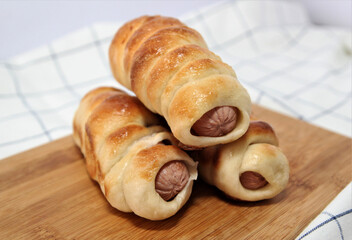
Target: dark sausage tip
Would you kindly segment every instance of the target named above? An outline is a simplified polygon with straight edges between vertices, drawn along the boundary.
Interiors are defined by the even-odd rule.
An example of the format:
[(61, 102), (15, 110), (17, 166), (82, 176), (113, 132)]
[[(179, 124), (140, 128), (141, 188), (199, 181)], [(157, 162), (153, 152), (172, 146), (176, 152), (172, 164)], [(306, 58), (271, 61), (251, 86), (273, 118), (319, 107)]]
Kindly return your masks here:
[(240, 177), (240, 181), (243, 187), (248, 188), (246, 189), (255, 190), (264, 187), (268, 183), (264, 177), (260, 174), (256, 172), (251, 171), (247, 171), (247, 172), (242, 173)]
[(165, 164), (159, 171), (156, 177), (155, 182), (155, 189), (158, 194), (166, 201), (170, 201), (180, 192), (181, 192), (186, 185), (188, 181), (190, 176), (188, 170), (186, 166), (183, 162), (179, 161), (172, 161)]
[(198, 120), (194, 124), (191, 130), (192, 134), (199, 136), (218, 137), (223, 136), (230, 132), (235, 128), (237, 120), (237, 108), (232, 106), (220, 106), (214, 108), (207, 112)]

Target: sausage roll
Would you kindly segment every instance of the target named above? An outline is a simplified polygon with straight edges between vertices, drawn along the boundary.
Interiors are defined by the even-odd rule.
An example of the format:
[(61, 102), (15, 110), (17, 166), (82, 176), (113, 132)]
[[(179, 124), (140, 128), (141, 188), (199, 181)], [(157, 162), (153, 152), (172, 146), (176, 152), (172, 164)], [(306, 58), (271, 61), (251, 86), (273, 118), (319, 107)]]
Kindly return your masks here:
[(176, 138), (181, 142), (180, 146), (199, 148), (231, 142), (242, 136), (247, 130), (249, 123), (249, 116), (251, 109), (251, 101), (247, 92), (239, 82), (233, 69), (222, 61), (218, 56), (208, 50), (206, 43), (198, 32), (186, 26), (177, 19), (159, 16), (143, 16), (127, 23), (118, 30), (110, 46), (109, 55), (112, 72), (117, 81), (134, 92), (148, 109), (163, 116), (166, 120)]
[(259, 121), (252, 121), (247, 132), (238, 140), (227, 144), (210, 147), (194, 153), (194, 158), (199, 161), (199, 175), (208, 183), (215, 186), (231, 198), (249, 201), (256, 201), (271, 198), (278, 194), (284, 189), (288, 182), (289, 176), (289, 169), (288, 160), (278, 146), (278, 140), (271, 126), (265, 122)]
[(93, 90), (84, 96), (75, 114), (73, 124), (73, 135), (75, 143), (79, 146), (86, 160), (86, 166), (90, 177), (98, 182), (103, 193), (112, 206), (124, 212), (133, 212), (142, 217), (152, 220), (159, 220), (167, 218), (173, 215), (185, 204), (191, 193), (193, 182), (197, 176), (196, 163), (184, 152), (174, 145), (178, 143), (169, 131), (160, 126), (160, 119), (144, 107), (138, 99), (114, 88), (102, 87)]

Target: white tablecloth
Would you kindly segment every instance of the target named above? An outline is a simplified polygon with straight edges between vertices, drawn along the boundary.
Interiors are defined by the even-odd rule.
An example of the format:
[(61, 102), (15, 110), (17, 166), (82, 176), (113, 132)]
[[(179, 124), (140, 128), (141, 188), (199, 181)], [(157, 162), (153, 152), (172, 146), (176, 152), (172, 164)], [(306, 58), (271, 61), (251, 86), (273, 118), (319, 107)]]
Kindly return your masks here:
[[(249, 92), (254, 103), (258, 104), (347, 136), (352, 136), (351, 119), (351, 61), (352, 57), (351, 34), (349, 30), (314, 25), (310, 23), (305, 11), (299, 3), (291, 1), (252, 1), (223, 2), (200, 10), (194, 10), (179, 18), (184, 22), (197, 30), (202, 34), (211, 50), (221, 56), (223, 60), (234, 68), (239, 79)], [(109, 85), (125, 89), (112, 78), (109, 66), (107, 53), (110, 42), (117, 29), (123, 23), (98, 23), (67, 35), (45, 46), (0, 63), (0, 159), (72, 133), (71, 124), (74, 113), (82, 96), (89, 90), (98, 86)], [(300, 238), (307, 239), (323, 239), (317, 235), (319, 231), (311, 231), (313, 225)], [(322, 217), (338, 218), (342, 212), (325, 211)], [(347, 219), (351, 222), (351, 213), (344, 209), (343, 219)], [(344, 236), (344, 224), (338, 224), (339, 236)], [(328, 228), (333, 224), (325, 224), (318, 229)], [(345, 202), (351, 210), (351, 202)], [(352, 238), (350, 233), (345, 239)], [(321, 224), (320, 219), (315, 224)], [(351, 187), (347, 191), (351, 194)]]

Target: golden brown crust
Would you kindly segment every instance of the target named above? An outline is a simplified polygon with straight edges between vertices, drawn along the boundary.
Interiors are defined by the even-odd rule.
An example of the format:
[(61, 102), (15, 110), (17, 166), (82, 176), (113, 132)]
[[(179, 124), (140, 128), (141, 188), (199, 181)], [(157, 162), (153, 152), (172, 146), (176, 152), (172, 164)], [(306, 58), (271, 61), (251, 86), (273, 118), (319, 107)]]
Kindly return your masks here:
[(137, 133), (141, 131), (143, 131), (144, 127), (139, 125), (127, 125), (110, 134), (106, 141), (110, 143), (110, 144), (119, 145), (119, 143), (123, 142), (126, 138), (130, 138), (130, 136)]
[(154, 16), (150, 17), (147, 17), (141, 26), (133, 32), (130, 38), (126, 44), (125, 50), (124, 63), (124, 68), (127, 73), (132, 67), (134, 55), (139, 48), (142, 43), (160, 29), (168, 27), (177, 26), (182, 26), (182, 23), (176, 19), (172, 18), (166, 18), (158, 16)]
[[(212, 85), (206, 84), (198, 85), (191, 88), (182, 88), (178, 93), (184, 97), (174, 97), (174, 100), (172, 102), (172, 108), (169, 109), (169, 116), (174, 119), (178, 118), (192, 119), (195, 112), (199, 111), (199, 105), (206, 105), (210, 102), (214, 102), (220, 94), (220, 92), (216, 90), (219, 85), (223, 85), (224, 80), (222, 76), (217, 75), (212, 78)], [(199, 98), (200, 95), (203, 98)], [(191, 104), (196, 103), (198, 104)]]
[(147, 16), (142, 16), (132, 21), (128, 22), (120, 28), (113, 38), (111, 46), (115, 46), (109, 48), (109, 52), (110, 64), (112, 71), (113, 75), (118, 81), (124, 85), (128, 85), (129, 77), (126, 72), (124, 66), (123, 57), (125, 54), (125, 47), (127, 43), (134, 31), (140, 27), (148, 18)]
[[(86, 160), (86, 167), (90, 177), (98, 182), (104, 194), (111, 205), (122, 211), (128, 212), (132, 211), (143, 217), (154, 220), (164, 219), (173, 215), (185, 204), (191, 192), (192, 182), (196, 177), (196, 165), (188, 155), (171, 144), (178, 144), (175, 138), (160, 125), (160, 118), (148, 111), (138, 99), (116, 89), (110, 88), (99, 88), (91, 91), (83, 98), (76, 112), (73, 123), (73, 134), (75, 142), (80, 148)], [(155, 178), (160, 168), (165, 164), (174, 160), (181, 161), (193, 175), (185, 180), (187, 184), (186, 188), (178, 189), (177, 196), (166, 204), (159, 201), (164, 201), (155, 190)], [(147, 194), (150, 201), (143, 202)], [(162, 142), (167, 142), (172, 145), (166, 146)], [(131, 163), (134, 167), (128, 168)], [(164, 176), (164, 180), (169, 178)]]
[(269, 143), (273, 145), (278, 146), (279, 144), (278, 139), (271, 125), (266, 122), (262, 121), (250, 121), (250, 126), (247, 131), (245, 135), (244, 135), (250, 143), (251, 144), (258, 143)]
[[(101, 159), (99, 155), (100, 149), (103, 145), (112, 146), (120, 146), (129, 141), (135, 135), (142, 134), (147, 130), (145, 126), (150, 125), (155, 125), (159, 124), (158, 118), (148, 111), (138, 99), (128, 95), (117, 89), (105, 87), (101, 87), (91, 91), (82, 98), (80, 106), (75, 115), (73, 126), (74, 135), (77, 145), (81, 147), (82, 151), (85, 156), (87, 165), (87, 171), (93, 179), (98, 180), (104, 176), (110, 170), (105, 168), (105, 172), (101, 172), (102, 168), (100, 164), (107, 158)], [(104, 152), (102, 154), (108, 154)]]
[[(123, 72), (120, 77), (115, 77), (121, 84), (134, 91), (136, 95), (148, 109), (165, 117), (175, 137), (186, 146), (196, 145), (196, 147), (205, 147), (232, 141), (243, 135), (248, 127), (251, 104), (249, 96), (245, 89), (240, 85), (234, 72), (231, 67), (222, 62), (220, 58), (208, 50), (205, 42), (198, 32), (186, 26), (177, 19), (159, 16), (147, 16), (129, 22), (119, 30), (110, 46), (110, 61), (113, 72)], [(241, 121), (230, 133), (220, 137), (208, 135), (212, 137), (195, 136), (191, 134), (191, 126), (205, 113), (216, 107), (225, 105), (238, 108)], [(187, 88), (185, 95), (180, 93), (183, 88)], [(112, 54), (118, 51), (122, 54)], [(185, 119), (182, 114), (188, 114)], [(186, 111), (187, 107), (193, 111)], [(204, 102), (199, 104), (199, 100)]]
[[(118, 129), (111, 133), (106, 139), (104, 143), (104, 151), (100, 153), (100, 159), (98, 162), (98, 166), (101, 170), (101, 177), (105, 179), (105, 175), (109, 172), (108, 169), (111, 169), (113, 165), (114, 165), (125, 155), (128, 150), (129, 146), (130, 146), (136, 141), (151, 134), (163, 131), (165, 130), (162, 127), (158, 126), (147, 128), (143, 126), (135, 124), (131, 124)], [(116, 159), (112, 161), (111, 159)]]
[(138, 95), (142, 95), (144, 90), (144, 86), (148, 85), (147, 83), (149, 79), (145, 77), (146, 73), (150, 72), (150, 67), (154, 65), (155, 61), (169, 52), (169, 51), (177, 46), (182, 46), (190, 44), (206, 44), (201, 42), (201, 37), (198, 33), (191, 29), (185, 26), (179, 26), (177, 27), (172, 27), (164, 28), (155, 33), (154, 35), (141, 44), (140, 48), (135, 53), (131, 70), (131, 85), (132, 89), (136, 94), (139, 93)]

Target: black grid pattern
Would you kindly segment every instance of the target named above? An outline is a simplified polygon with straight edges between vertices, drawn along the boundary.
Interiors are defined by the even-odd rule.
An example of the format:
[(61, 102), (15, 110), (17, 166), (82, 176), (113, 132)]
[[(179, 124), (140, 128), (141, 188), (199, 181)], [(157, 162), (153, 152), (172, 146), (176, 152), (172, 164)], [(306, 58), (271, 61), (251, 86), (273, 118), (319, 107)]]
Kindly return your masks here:
[(327, 224), (331, 222), (335, 222), (337, 224), (339, 236), (341, 240), (345, 239), (344, 237), (343, 230), (339, 221), (339, 218), (344, 217), (344, 216), (352, 213), (352, 209), (350, 209), (348, 210), (336, 215), (334, 215), (328, 212), (324, 211), (321, 213), (324, 215), (328, 215), (329, 217), (328, 219), (317, 225), (307, 232), (298, 238), (299, 240), (307, 238), (310, 234), (320, 229)]

